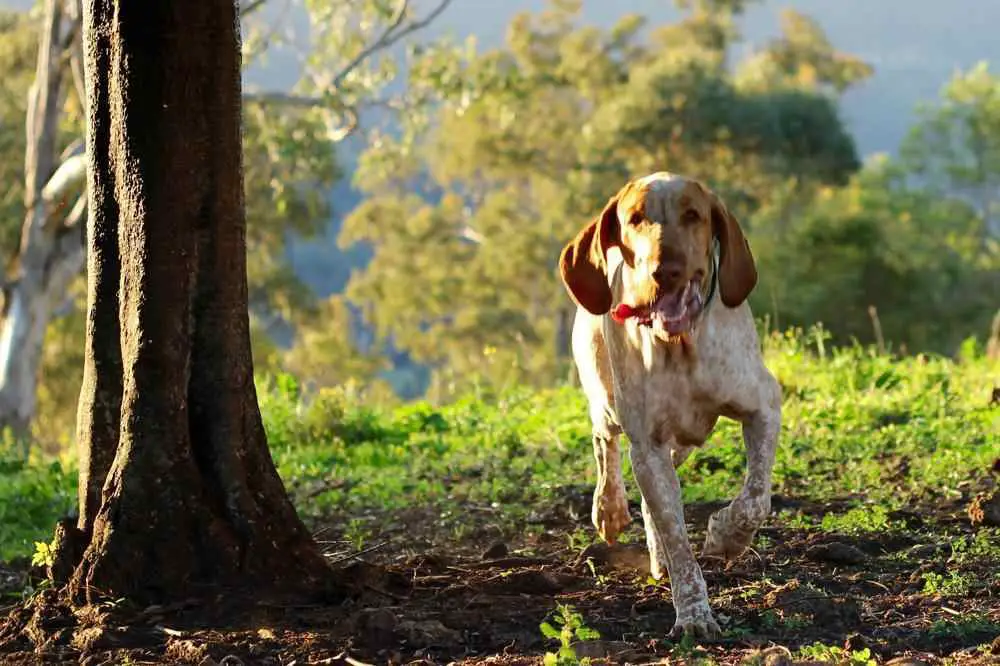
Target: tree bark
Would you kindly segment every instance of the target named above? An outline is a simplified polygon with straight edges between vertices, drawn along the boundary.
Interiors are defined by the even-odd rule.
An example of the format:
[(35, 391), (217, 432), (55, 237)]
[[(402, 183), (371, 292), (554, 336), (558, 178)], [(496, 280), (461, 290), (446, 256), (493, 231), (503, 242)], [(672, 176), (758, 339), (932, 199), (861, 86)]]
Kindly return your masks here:
[(89, 160), (88, 307), (85, 377), (78, 418), (82, 465), (79, 531), (89, 541), (67, 589), (78, 604), (109, 595), (153, 604), (198, 594), (206, 586), (252, 586), (255, 593), (321, 591), (331, 571), (289, 501), (267, 447), (253, 381), (247, 302), (245, 223), (241, 157), (238, 11), (233, 0), (179, 0), (138, 3), (121, 0), (87, 0), (84, 15)]

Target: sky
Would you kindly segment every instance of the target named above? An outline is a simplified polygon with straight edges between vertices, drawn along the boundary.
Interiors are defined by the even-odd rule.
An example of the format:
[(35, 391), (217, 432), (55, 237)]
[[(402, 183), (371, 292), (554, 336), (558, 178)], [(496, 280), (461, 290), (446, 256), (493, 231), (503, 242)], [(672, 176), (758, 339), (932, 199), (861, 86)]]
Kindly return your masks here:
[[(1000, 41), (995, 36), (995, 26), (1000, 24), (1000, 0), (950, 0), (946, 2), (923, 0), (766, 0), (749, 12), (742, 26), (750, 49), (777, 33), (779, 12), (788, 6), (816, 18), (837, 48), (859, 55), (875, 66), (875, 76), (859, 88), (846, 94), (842, 111), (862, 153), (894, 152), (912, 119), (916, 103), (933, 101), (940, 89), (956, 70), (969, 68), (981, 60), (996, 62), (1000, 57)], [(544, 0), (453, 0), (452, 4), (423, 36), (428, 37), (447, 34), (460, 38), (473, 34), (483, 49), (499, 45), (508, 22), (518, 12), (544, 8)], [(583, 22), (593, 25), (609, 24), (625, 13), (644, 13), (653, 24), (671, 21), (678, 16), (671, 0), (583, 0)], [(295, 81), (297, 61), (289, 55), (274, 54), (266, 66), (248, 71), (247, 84), (280, 89)], [(22, 9), (31, 5), (33, 0), (0, 0), (0, 8)], [(306, 23), (296, 19), (294, 6), (289, 23), (307, 40)], [(271, 0), (273, 16), (280, 13), (284, 5), (302, 0)], [(413, 0), (416, 8), (427, 7), (435, 0)]]

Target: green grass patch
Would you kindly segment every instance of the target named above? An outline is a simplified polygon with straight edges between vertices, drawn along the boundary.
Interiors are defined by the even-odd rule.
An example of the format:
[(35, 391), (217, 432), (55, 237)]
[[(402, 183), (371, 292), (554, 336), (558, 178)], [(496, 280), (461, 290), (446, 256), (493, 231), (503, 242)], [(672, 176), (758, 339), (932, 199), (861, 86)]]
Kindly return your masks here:
[[(272, 451), (280, 472), (304, 516), (347, 515), (348, 536), (355, 545), (363, 544), (380, 520), (403, 520), (408, 511), (430, 512), (458, 539), (476, 510), (495, 516), (496, 521), (528, 530), (536, 507), (569, 492), (591, 492), (594, 474), (586, 401), (575, 386), (536, 391), (520, 387), (493, 394), (481, 388), (478, 394), (441, 407), (420, 401), (391, 409), (371, 408), (347, 388), (306, 392), (292, 377), (284, 376), (259, 381), (261, 407)], [(771, 335), (764, 340), (767, 363), (784, 387), (784, 425), (775, 467), (775, 492), (819, 501), (847, 497), (860, 498), (845, 511), (814, 519), (787, 513), (782, 519), (814, 529), (850, 532), (878, 532), (896, 528), (889, 512), (927, 500), (955, 496), (960, 485), (985, 476), (1000, 453), (1000, 410), (988, 408), (988, 391), (1000, 368), (980, 355), (969, 354), (958, 360), (925, 356), (895, 359), (864, 348), (824, 349), (822, 332)], [(0, 559), (31, 555), (35, 541), (48, 540), (54, 521), (75, 504), (75, 469), (72, 460), (20, 460), (13, 449), (0, 455)], [(739, 425), (722, 419), (707, 447), (693, 454), (680, 471), (686, 501), (728, 499), (738, 491), (743, 478), (744, 452)], [(973, 553), (992, 546), (986, 542), (958, 544), (957, 551)], [(635, 483), (628, 483), (633, 499), (638, 499)]]
[(34, 453), (26, 459), (20, 446), (0, 445), (0, 561), (8, 561), (16, 557), (29, 557), (36, 551), (35, 542), (49, 542), (55, 521), (72, 511), (76, 504), (76, 469), (73, 463), (56, 460), (42, 460)]

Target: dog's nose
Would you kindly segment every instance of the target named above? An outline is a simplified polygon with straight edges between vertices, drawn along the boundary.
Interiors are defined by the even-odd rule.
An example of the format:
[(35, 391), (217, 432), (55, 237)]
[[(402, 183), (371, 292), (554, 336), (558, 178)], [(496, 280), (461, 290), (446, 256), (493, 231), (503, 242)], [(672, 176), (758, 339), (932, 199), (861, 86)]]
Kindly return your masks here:
[(670, 261), (661, 263), (654, 272), (653, 276), (656, 281), (665, 284), (674, 284), (681, 280), (683, 276), (684, 267), (682, 263)]

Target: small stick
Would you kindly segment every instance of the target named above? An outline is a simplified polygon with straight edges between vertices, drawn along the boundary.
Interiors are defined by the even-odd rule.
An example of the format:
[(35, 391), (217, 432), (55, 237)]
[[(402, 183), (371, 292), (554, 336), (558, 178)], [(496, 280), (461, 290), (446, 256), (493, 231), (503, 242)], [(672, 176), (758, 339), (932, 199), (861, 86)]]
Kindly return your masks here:
[(877, 312), (877, 308), (873, 305), (869, 305), (868, 309), (868, 313), (872, 323), (877, 345), (880, 355), (884, 355), (886, 353), (885, 342), (879, 317)]

